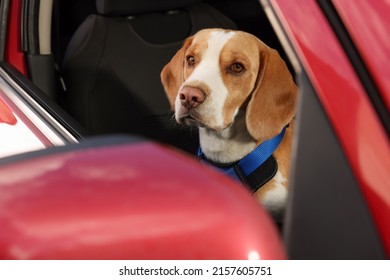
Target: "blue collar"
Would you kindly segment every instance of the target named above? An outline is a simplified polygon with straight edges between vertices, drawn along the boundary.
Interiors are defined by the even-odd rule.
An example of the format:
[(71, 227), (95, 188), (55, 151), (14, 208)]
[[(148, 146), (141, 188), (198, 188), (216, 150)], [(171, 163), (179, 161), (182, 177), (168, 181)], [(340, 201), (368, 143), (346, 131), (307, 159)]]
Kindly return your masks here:
[(211, 161), (206, 158), (201, 148), (199, 148), (198, 153), (198, 157), (216, 167), (221, 171), (226, 174), (240, 181), (245, 182), (245, 178), (241, 178), (244, 176), (247, 177), (260, 167), (265, 161), (270, 158), (281, 142), (285, 133), (286, 126), (279, 134), (272, 138), (263, 142), (259, 145), (254, 150), (239, 161), (227, 164), (219, 164)]

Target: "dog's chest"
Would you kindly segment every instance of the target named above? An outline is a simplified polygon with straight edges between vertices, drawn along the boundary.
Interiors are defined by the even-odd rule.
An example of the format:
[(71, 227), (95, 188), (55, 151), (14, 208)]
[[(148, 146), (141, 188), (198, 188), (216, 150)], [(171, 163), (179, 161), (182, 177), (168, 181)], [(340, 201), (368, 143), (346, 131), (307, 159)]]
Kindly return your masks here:
[(202, 127), (199, 128), (200, 144), (204, 154), (210, 160), (220, 163), (228, 163), (236, 161), (242, 158), (256, 148), (256, 143), (247, 131), (245, 121), (245, 112), (238, 111), (236, 115), (234, 123), (229, 127), (221, 131), (215, 131)]

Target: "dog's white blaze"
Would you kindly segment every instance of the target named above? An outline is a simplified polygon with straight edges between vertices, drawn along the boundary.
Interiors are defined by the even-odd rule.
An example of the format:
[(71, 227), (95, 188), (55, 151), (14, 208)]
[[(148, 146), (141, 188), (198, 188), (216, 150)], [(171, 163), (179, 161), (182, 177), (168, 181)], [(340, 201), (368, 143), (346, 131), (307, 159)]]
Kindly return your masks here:
[(272, 189), (266, 192), (261, 201), (264, 207), (270, 211), (272, 213), (277, 216), (279, 216), (284, 209), (285, 203), (286, 205), (287, 196), (288, 192), (286, 186), (287, 182), (287, 178), (282, 175), (279, 171), (275, 174), (274, 181), (275, 179), (275, 187)]
[[(208, 86), (211, 91), (205, 102), (205, 106), (199, 107), (199, 113), (204, 116), (208, 116), (216, 122), (215, 124), (219, 126), (224, 126), (223, 111), (223, 107), (228, 94), (228, 90), (223, 81), (220, 68), (220, 55), (222, 50), (225, 45), (236, 33), (232, 31), (227, 32), (221, 31), (212, 31), (207, 42), (207, 48), (202, 55), (201, 61), (183, 84), (181, 88), (185, 86), (190, 86), (196, 82), (200, 81)], [(177, 106), (181, 103), (176, 99), (175, 105)]]

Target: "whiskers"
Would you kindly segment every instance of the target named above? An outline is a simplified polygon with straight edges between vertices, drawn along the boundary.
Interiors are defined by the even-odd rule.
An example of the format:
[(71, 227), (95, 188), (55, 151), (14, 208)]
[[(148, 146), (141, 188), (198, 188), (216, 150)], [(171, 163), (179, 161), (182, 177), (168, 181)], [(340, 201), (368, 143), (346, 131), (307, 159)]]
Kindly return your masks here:
[(178, 123), (175, 116), (175, 111), (172, 109), (170, 109), (168, 115), (169, 113), (169, 122), (171, 126), (179, 130), (180, 133), (188, 133), (191, 138), (193, 138), (193, 137), (197, 139), (199, 134), (198, 129), (198, 127), (193, 125), (187, 125)]

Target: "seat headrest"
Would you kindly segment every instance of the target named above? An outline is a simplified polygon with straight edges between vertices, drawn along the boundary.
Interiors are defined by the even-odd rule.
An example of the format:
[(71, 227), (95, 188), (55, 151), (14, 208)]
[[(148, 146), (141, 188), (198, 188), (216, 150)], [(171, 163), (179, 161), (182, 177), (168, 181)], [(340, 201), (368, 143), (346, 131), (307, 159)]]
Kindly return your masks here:
[(165, 11), (173, 9), (177, 9), (189, 6), (198, 3), (202, 2), (202, 0), (139, 0), (96, 0), (96, 5), (98, 13), (102, 15), (109, 16), (127, 16), (131, 15), (148, 13), (161, 11)]

